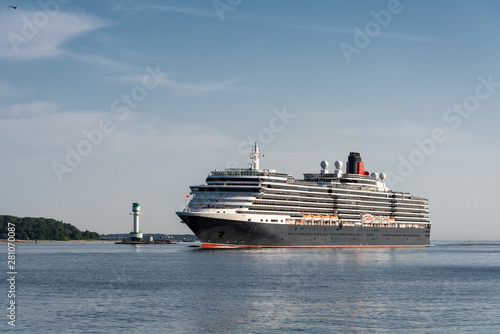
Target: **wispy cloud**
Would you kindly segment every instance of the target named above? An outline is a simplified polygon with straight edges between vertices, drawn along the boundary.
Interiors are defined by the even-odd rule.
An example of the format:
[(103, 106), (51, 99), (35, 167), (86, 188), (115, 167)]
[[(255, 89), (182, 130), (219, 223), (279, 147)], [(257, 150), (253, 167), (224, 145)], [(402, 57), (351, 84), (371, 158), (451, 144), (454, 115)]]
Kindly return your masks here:
[(166, 78), (162, 84), (173, 89), (182, 94), (187, 95), (192, 95), (196, 96), (205, 95), (216, 92), (225, 90), (234, 89), (236, 83), (240, 81), (239, 79), (224, 80), (224, 81), (205, 83), (195, 83), (197, 84), (189, 83), (185, 83), (179, 82)]
[(303, 112), (303, 117), (311, 119), (320, 119), (326, 121), (338, 122), (339, 121), (357, 120), (363, 117), (360, 112), (350, 110), (346, 111), (337, 111), (319, 110), (313, 111), (307, 111)]
[(336, 135), (348, 137), (354, 134), (361, 138), (373, 140), (375, 141), (383, 139), (400, 140), (417, 138), (428, 132), (428, 127), (424, 124), (418, 124), (414, 122), (406, 121), (396, 121), (389, 124), (384, 124), (384, 127), (392, 131), (386, 131), (380, 130), (380, 127), (363, 127), (361, 132), (360, 130), (360, 126), (348, 126), (350, 125), (343, 126), (335, 130)]
[[(161, 85), (169, 88), (181, 95), (190, 96), (203, 96), (222, 91), (236, 89), (240, 89), (237, 85), (243, 79), (230, 79), (221, 81), (213, 82), (196, 83), (180, 82), (169, 78), (168, 75), (162, 75), (162, 80)], [(144, 80), (144, 75), (129, 75), (127, 76), (123, 76), (115, 77), (113, 80), (120, 83), (135, 84), (141, 85)]]
[[(27, 60), (48, 57), (53, 57), (63, 55), (64, 51), (61, 46), (66, 42), (76, 37), (110, 24), (109, 22), (97, 17), (81, 13), (75, 14), (76, 13), (56, 12), (54, 16), (49, 16), (42, 12), (17, 9), (15, 13), (7, 12), (0, 13), (0, 31), (5, 32), (0, 40), (0, 57), (6, 58)], [(40, 13), (45, 14), (46, 20), (36, 25), (32, 22), (33, 18), (40, 17)]]
[[(137, 85), (142, 85), (145, 79), (148, 75), (146, 74), (131, 74), (133, 75), (128, 75), (112, 76), (108, 77), (109, 80), (115, 83), (119, 84), (132, 85), (130, 84)], [(159, 76), (162, 82), (166, 79), (166, 75), (161, 75), (161, 74), (157, 76)]]
[(105, 111), (63, 111), (57, 103), (44, 101), (36, 101), (29, 103), (16, 105), (0, 108), (0, 112), (2, 116), (6, 113), (10, 113), (11, 117), (0, 117), (0, 142), (5, 143), (10, 146), (10, 152), (14, 146), (21, 151), (33, 152), (33, 150), (42, 151), (53, 150), (53, 153), (59, 153), (64, 146), (72, 144), (81, 140), (82, 130), (95, 128), (101, 119), (109, 116), (109, 112)]
[(290, 28), (302, 30), (316, 31), (333, 33), (344, 34), (350, 34), (354, 33), (352, 28), (338, 27), (333, 26), (313, 25), (308, 25), (286, 24), (282, 24), (279, 26)]
[(93, 65), (104, 67), (111, 71), (124, 71), (137, 70), (136, 66), (134, 66), (124, 63), (118, 62), (109, 58), (103, 57), (104, 56), (92, 55), (78, 54), (70, 52), (65, 52), (65, 56), (66, 55), (76, 60), (84, 62)]
[(411, 41), (422, 42), (426, 43), (447, 44), (456, 44), (456, 42), (438, 39), (433, 38), (421, 37), (407, 34), (395, 33), (380, 33), (380, 37), (384, 38), (393, 39), (397, 39)]
[(7, 97), (11, 92), (12, 90), (10, 86), (9, 85), (7, 80), (1, 80), (0, 83), (0, 99)]
[(13, 87), (9, 82), (10, 81), (3, 79), (5, 80), (0, 80), (0, 100), (2, 100), (10, 98), (15, 98), (27, 93), (31, 90), (24, 88)]
[(205, 17), (217, 17), (215, 11), (209, 11), (201, 9), (186, 7), (166, 6), (158, 5), (145, 5), (130, 7), (125, 7), (118, 4), (113, 7), (113, 10), (118, 11), (128, 12), (149, 11), (153, 11), (170, 12), (189, 15)]
[[(282, 24), (279, 26), (295, 29), (313, 31), (347, 35), (354, 35), (355, 33), (354, 28), (350, 27), (349, 28), (345, 27), (330, 26), (318, 25), (308, 25), (286, 24)], [(377, 36), (381, 38), (392, 39), (430, 43), (445, 44), (455, 44), (455, 42), (444, 40), (439, 39), (416, 36), (408, 34), (400, 33), (380, 32)]]
[(58, 111), (59, 107), (57, 103), (53, 102), (39, 101), (32, 102), (23, 104), (17, 104), (4, 107), (0, 107), (0, 119), (19, 118), (33, 118), (42, 116), (46, 116), (54, 113)]

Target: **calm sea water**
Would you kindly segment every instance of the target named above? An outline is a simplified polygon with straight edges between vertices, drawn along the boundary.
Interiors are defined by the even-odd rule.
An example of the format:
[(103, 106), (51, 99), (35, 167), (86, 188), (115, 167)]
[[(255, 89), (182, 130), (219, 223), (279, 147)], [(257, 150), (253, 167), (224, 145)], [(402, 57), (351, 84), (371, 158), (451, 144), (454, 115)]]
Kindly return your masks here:
[[(0, 329), (27, 333), (332, 333), (500, 333), (500, 243), (460, 243), (444, 242), (426, 248), (316, 249), (280, 249), (206, 250), (187, 246), (192, 244), (163, 245), (61, 244), (17, 245), (17, 324), (14, 330), (7, 324), (6, 309)], [(1, 294), (7, 304), (6, 292)]]

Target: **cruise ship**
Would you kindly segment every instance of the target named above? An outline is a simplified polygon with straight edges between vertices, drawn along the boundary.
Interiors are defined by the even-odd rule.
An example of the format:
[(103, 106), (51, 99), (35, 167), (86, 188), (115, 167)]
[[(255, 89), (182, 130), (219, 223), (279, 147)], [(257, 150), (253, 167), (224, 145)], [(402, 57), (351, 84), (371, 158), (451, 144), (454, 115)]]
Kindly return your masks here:
[(291, 175), (270, 169), (261, 169), (259, 161), (261, 156), (257, 142), (250, 155), (251, 163), (250, 168), (230, 168), (212, 171), (204, 184), (191, 186), (190, 200), (183, 211), (176, 213), (194, 233), (204, 248), (246, 247), (372, 247), (429, 246), (431, 223), (429, 216), (428, 199), (389, 189), (385, 182), (386, 174), (366, 171), (359, 153), (353, 151), (349, 154), (345, 172), (341, 161), (335, 161), (335, 171), (329, 173), (327, 160), (320, 163), (321, 170), (317, 173), (305, 173), (302, 179), (296, 179)]

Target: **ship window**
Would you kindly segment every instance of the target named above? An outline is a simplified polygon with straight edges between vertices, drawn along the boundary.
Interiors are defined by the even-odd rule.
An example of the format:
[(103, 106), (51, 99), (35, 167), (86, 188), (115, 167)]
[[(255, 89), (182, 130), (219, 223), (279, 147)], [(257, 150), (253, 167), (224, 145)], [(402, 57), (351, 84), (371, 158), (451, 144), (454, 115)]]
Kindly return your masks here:
[(252, 219), (248, 219), (249, 223), (251, 220)]

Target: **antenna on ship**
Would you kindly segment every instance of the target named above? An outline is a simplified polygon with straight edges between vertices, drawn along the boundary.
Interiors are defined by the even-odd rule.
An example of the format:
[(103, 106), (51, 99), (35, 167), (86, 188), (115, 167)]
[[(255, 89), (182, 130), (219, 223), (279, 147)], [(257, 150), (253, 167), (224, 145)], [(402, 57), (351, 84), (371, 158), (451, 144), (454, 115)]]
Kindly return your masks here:
[(250, 157), (252, 161), (251, 168), (251, 169), (260, 170), (259, 159), (261, 155), (259, 151), (258, 142), (256, 141), (255, 143), (254, 150), (251, 152)]

